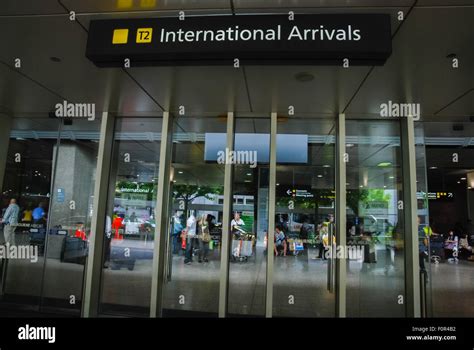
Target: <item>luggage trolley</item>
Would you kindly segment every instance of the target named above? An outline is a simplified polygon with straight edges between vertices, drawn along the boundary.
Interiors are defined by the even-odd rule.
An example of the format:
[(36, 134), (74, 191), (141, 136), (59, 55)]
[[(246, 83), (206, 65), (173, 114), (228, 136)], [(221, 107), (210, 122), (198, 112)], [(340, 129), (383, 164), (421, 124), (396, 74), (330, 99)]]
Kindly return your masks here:
[(253, 256), (253, 250), (255, 243), (255, 234), (248, 233), (238, 227), (233, 233), (232, 248), (231, 257), (231, 261), (236, 262), (247, 262), (249, 257)]

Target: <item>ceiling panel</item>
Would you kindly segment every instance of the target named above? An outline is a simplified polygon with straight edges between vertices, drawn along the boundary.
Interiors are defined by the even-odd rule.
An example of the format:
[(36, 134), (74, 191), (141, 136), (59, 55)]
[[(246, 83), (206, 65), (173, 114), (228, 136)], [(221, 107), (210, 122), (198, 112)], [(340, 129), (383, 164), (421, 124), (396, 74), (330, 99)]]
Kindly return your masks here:
[(197, 9), (202, 10), (212, 10), (221, 9), (230, 10), (230, 0), (99, 0), (60, 0), (69, 10), (73, 10), (77, 12), (112, 12), (135, 11), (146, 11), (191, 10)]
[(253, 8), (299, 8), (304, 7), (308, 8), (315, 7), (390, 7), (411, 6), (415, 0), (330, 0), (332, 1), (324, 0), (280, 0), (276, 1), (260, 0), (234, 0), (235, 9)]
[(185, 115), (200, 115), (212, 113), (216, 115), (226, 114), (230, 110), (249, 112), (249, 107), (244, 78), (242, 71), (229, 66), (227, 67), (222, 66), (206, 67), (184, 67), (136, 68), (131, 69), (132, 74), (144, 88), (168, 110), (177, 113), (180, 106), (185, 106)]
[[(21, 72), (40, 82), (47, 87), (72, 102), (79, 102), (96, 103), (96, 111), (108, 110), (112, 112), (118, 111), (125, 114), (139, 112), (155, 112), (161, 109), (120, 69), (97, 69), (85, 56), (87, 34), (77, 23), (69, 21), (67, 16), (37, 17), (3, 18), (0, 22), (0, 41), (5, 49), (0, 52), (0, 59), (12, 65), (15, 58), (21, 58), (22, 62)], [(62, 102), (57, 100), (48, 107), (47, 99), (39, 101), (33, 94), (24, 107), (39, 112), (47, 112), (51, 110), (55, 103)], [(62, 62), (54, 62), (49, 58), (54, 56), (60, 58)], [(16, 36), (10, 36), (11, 32), (16, 32)]]
[[(354, 67), (347, 69), (340, 67), (294, 66), (273, 66), (269, 67), (259, 66), (245, 67), (253, 111), (266, 111), (277, 110), (280, 114), (288, 115), (289, 106), (293, 106), (296, 114), (303, 113), (312, 113), (317, 116), (337, 113), (343, 109), (369, 69), (368, 67)], [(300, 75), (309, 78), (313, 77), (312, 81), (301, 81), (297, 79)]]
[[(380, 112), (380, 105), (389, 101), (398, 102), (413, 102), (420, 103), (422, 116), (430, 116), (473, 87), (474, 81), (473, 69), (474, 55), (474, 29), (473, 25), (474, 7), (470, 8), (454, 7), (450, 8), (415, 8), (393, 41), (393, 52), (384, 67), (376, 67), (362, 87), (346, 113), (355, 115), (371, 113), (378, 116)], [(449, 53), (456, 53), (459, 60), (459, 68), (453, 69), (451, 60), (446, 57)], [(456, 111), (466, 115), (472, 112), (472, 108)]]
[(38, 85), (2, 64), (0, 64), (0, 105), (2, 105), (4, 112), (10, 114), (13, 110), (17, 116), (27, 113), (34, 113), (40, 110), (49, 110), (50, 106), (57, 101), (57, 96), (49, 92)]
[(28, 15), (51, 14), (56, 14), (65, 13), (65, 9), (61, 6), (57, 0), (2, 0), (0, 8), (0, 16), (7, 15)]
[[(474, 116), (474, 90), (472, 90), (461, 98), (457, 100), (436, 114), (438, 116)], [(474, 85), (474, 76), (473, 78), (473, 87)]]

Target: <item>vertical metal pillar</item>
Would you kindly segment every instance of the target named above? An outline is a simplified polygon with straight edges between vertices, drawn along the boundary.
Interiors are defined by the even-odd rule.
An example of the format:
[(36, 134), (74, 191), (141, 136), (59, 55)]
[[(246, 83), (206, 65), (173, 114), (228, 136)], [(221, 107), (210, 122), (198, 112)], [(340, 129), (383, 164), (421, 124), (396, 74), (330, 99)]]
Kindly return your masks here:
[(155, 233), (153, 259), (150, 310), (150, 317), (162, 317), (164, 278), (165, 278), (166, 248), (167, 237), (169, 236), (168, 229), (169, 216), (170, 177), (172, 142), (173, 119), (168, 112), (164, 112), (163, 115), (161, 140), (160, 149), (159, 169), (157, 193), (157, 200), (155, 210)]
[(91, 235), (89, 243), (89, 254), (86, 265), (82, 307), (82, 317), (97, 317), (100, 299), (100, 288), (102, 268), (102, 257), (104, 245), (104, 240), (107, 209), (108, 186), (111, 162), (114, 133), (114, 117), (107, 112), (103, 112), (101, 121), (100, 138), (98, 152), (93, 204), (94, 211), (92, 216), (91, 229)]
[(269, 186), (269, 198), (268, 221), (269, 219), (268, 227), (267, 250), (267, 260), (266, 283), (266, 300), (265, 315), (267, 318), (271, 318), (273, 313), (273, 288), (274, 266), (274, 240), (275, 230), (276, 192), (276, 156), (277, 152), (276, 148), (277, 132), (277, 113), (272, 113), (270, 122), (271, 126), (270, 141), (270, 153)]
[(417, 209), (417, 202), (416, 195), (417, 191), (416, 178), (416, 158), (415, 143), (414, 122), (412, 117), (401, 118), (401, 142), (403, 173), (403, 197), (404, 207), (403, 212), (405, 227), (405, 272), (406, 304), (407, 317), (421, 317), (420, 276), (418, 238)]
[[(346, 248), (346, 161), (346, 138), (345, 115), (339, 113), (336, 128), (336, 173), (336, 213), (335, 217), (336, 223), (336, 244), (340, 247)], [(336, 259), (336, 269), (335, 273), (336, 285), (336, 317), (346, 317), (346, 276), (347, 261), (345, 256)], [(337, 252), (331, 252), (336, 255)]]
[[(223, 217), (222, 232), (221, 255), (220, 277), (219, 294), (219, 303), (218, 316), (223, 319), (227, 314), (228, 304), (229, 274), (229, 265), (230, 251), (231, 235), (230, 226), (232, 219), (233, 187), (233, 165), (225, 161), (224, 186)], [(229, 152), (234, 150), (234, 129), (235, 127), (234, 112), (228, 112), (227, 117), (227, 138), (226, 147)]]

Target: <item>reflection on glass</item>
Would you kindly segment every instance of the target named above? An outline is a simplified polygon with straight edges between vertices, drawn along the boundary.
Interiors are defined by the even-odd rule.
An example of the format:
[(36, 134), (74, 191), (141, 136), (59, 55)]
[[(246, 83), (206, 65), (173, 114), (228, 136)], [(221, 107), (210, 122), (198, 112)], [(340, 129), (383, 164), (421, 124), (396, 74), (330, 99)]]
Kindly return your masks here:
[[(55, 159), (53, 191), (48, 224), (49, 232), (47, 239), (45, 252), (47, 256), (43, 278), (42, 291), (42, 307), (57, 307), (79, 311), (81, 306), (84, 268), (88, 254), (88, 246), (91, 233), (90, 227), (93, 208), (92, 202), (94, 186), (100, 125), (99, 121), (76, 120), (71, 126), (63, 126), (60, 135), (60, 144), (54, 148)], [(43, 209), (37, 209), (31, 213), (35, 222), (42, 215)]]
[(109, 187), (109, 194), (106, 221), (106, 228), (104, 246), (104, 267), (102, 276), (101, 313), (138, 314), (144, 316), (149, 314), (151, 286), (151, 275), (153, 255), (155, 224), (155, 210), (160, 148), (161, 130), (161, 119), (157, 118), (142, 119), (136, 118), (121, 118), (116, 121)]
[[(1, 195), (2, 225), (3, 236), (7, 235), (11, 237), (10, 243), (21, 249), (28, 249), (37, 258), (29, 259), (13, 259), (1, 261), (3, 290), (2, 302), (11, 302), (39, 306), (43, 272), (46, 235), (46, 224), (49, 214), (51, 175), (53, 171), (53, 151), (57, 142), (59, 121), (46, 118), (29, 119), (25, 118), (15, 118), (12, 127), (2, 194)], [(11, 199), (15, 199), (19, 209), (12, 214), (7, 212)]]
[(472, 293), (474, 264), (474, 228), (472, 222), (474, 214), (474, 163), (473, 150), (470, 146), (474, 130), (472, 123), (459, 123), (455, 124), (444, 122), (418, 122), (417, 133), (423, 144), (423, 152), (417, 153), (418, 178), (418, 191), (425, 191), (424, 211), (419, 210), (420, 225), (419, 239), (424, 241), (424, 262), (426, 282), (426, 305), (427, 315), (437, 317), (472, 317), (474, 313), (474, 298)]
[[(333, 121), (318, 120), (293, 119), (284, 123), (278, 123), (277, 156), (276, 217), (274, 275), (273, 315), (283, 317), (334, 317), (335, 307), (334, 300), (334, 285), (328, 286), (328, 279), (335, 274), (330, 270), (335, 268), (334, 261), (328, 256), (330, 237), (334, 235), (334, 165), (335, 139), (333, 135)], [(302, 159), (283, 159), (280, 149), (287, 149), (285, 142), (286, 135), (305, 135), (299, 155)], [(292, 147), (296, 146), (293, 138)]]
[(224, 165), (217, 162), (217, 151), (211, 154), (207, 151), (216, 140), (225, 140), (226, 124), (224, 119), (184, 117), (174, 120), (173, 138), (172, 163), (174, 177), (171, 188), (172, 211), (170, 214), (169, 237), (164, 296), (164, 315), (170, 317), (184, 315), (191, 311), (203, 315), (216, 316), (218, 311), (220, 262), (222, 230)]
[(347, 268), (347, 315), (354, 317), (405, 317), (405, 305), (398, 302), (400, 296), (405, 295), (404, 244), (405, 231), (402, 212), (399, 206), (402, 200), (402, 163), (400, 145), (400, 122), (360, 121), (347, 121), (346, 151), (350, 157), (347, 166), (347, 244), (358, 247), (362, 253), (360, 259), (350, 259)]

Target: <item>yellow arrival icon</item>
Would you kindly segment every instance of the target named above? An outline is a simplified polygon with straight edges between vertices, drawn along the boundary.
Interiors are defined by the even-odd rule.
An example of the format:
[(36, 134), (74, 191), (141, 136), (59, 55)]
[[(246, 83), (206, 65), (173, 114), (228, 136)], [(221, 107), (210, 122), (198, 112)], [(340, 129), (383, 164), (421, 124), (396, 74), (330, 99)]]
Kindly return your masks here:
[(113, 33), (113, 37), (112, 42), (114, 45), (117, 44), (126, 44), (128, 41), (128, 36), (129, 30), (127, 29), (115, 29)]

